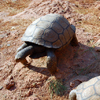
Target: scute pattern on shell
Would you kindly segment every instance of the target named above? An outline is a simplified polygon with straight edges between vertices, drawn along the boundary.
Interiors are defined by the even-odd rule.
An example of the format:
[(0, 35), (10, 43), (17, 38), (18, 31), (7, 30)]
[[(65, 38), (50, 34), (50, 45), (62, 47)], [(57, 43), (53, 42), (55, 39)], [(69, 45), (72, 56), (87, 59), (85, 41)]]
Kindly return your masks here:
[(74, 98), (73, 94), (77, 95), (76, 96), (76, 99), (75, 100), (100, 100), (100, 76), (96, 77), (95, 77), (86, 82), (81, 83), (78, 87), (70, 92), (69, 96), (70, 100), (74, 100), (75, 99), (71, 99)]
[(32, 42), (33, 43), (44, 46), (48, 48), (59, 48), (64, 45), (66, 44), (70, 44), (69, 43), (72, 39), (74, 34), (76, 33), (73, 31), (76, 31), (72, 29), (69, 22), (68, 22), (66, 18), (65, 19), (62, 15), (56, 14), (48, 14), (46, 15), (41, 17), (34, 21), (26, 30), (22, 38), (22, 41)]

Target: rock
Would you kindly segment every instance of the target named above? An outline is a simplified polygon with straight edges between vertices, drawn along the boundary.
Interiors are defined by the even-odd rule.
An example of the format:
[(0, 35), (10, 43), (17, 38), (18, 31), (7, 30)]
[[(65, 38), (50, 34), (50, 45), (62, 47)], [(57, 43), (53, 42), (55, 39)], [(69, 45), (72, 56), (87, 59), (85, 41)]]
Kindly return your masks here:
[(94, 48), (96, 52), (100, 52), (100, 47), (96, 47)]
[(70, 87), (73, 88), (74, 88), (81, 83), (88, 80), (88, 76), (85, 76), (82, 75), (78, 76), (70, 80)]
[(95, 44), (95, 46), (100, 46), (100, 38)]
[(10, 75), (7, 80), (5, 80), (4, 84), (6, 89), (9, 89), (15, 85), (15, 83), (13, 79), (13, 77), (14, 76)]
[(100, 4), (98, 4), (95, 8), (99, 10), (100, 10)]
[(7, 44), (7, 46), (10, 46), (10, 44)]
[(12, 2), (15, 2), (19, 0), (17, 0), (12, 0)]
[(29, 96), (33, 94), (33, 92), (30, 88), (28, 92), (26, 92), (25, 96), (29, 97)]
[(33, 94), (33, 95), (26, 99), (27, 100), (40, 100), (40, 99), (37, 95)]
[(9, 89), (15, 85), (15, 84), (14, 80), (9, 80), (11, 81), (6, 81), (5, 84), (5, 88), (8, 89)]
[(65, 14), (64, 17), (68, 19), (69, 18), (71, 18), (71, 15), (69, 14)]
[(91, 73), (84, 75), (80, 75), (75, 77), (70, 80), (69, 79), (70, 85), (71, 88), (75, 88), (77, 86), (81, 83), (90, 79), (91, 78), (98, 76), (100, 75), (96, 73)]
[[(5, 34), (0, 34), (0, 39), (2, 39), (7, 36), (7, 33), (3, 33)], [(1, 33), (1, 32), (0, 31), (0, 33)]]
[(4, 89), (3, 88), (3, 86), (0, 86), (0, 90)]
[(37, 82), (36, 84), (37, 86), (41, 86), (42, 84), (42, 82)]
[(13, 30), (16, 28), (13, 26), (10, 28)]
[(35, 87), (36, 87), (36, 83), (33, 83), (32, 86)]

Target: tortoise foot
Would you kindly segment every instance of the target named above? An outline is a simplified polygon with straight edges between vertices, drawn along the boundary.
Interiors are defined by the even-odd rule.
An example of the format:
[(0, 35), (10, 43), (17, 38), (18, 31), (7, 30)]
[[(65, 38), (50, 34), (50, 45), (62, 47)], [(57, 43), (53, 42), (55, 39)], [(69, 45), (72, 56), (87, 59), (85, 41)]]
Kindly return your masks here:
[(53, 50), (52, 49), (48, 49), (47, 52), (47, 67), (51, 74), (55, 74), (58, 70), (57, 69), (57, 60), (56, 55), (55, 55)]

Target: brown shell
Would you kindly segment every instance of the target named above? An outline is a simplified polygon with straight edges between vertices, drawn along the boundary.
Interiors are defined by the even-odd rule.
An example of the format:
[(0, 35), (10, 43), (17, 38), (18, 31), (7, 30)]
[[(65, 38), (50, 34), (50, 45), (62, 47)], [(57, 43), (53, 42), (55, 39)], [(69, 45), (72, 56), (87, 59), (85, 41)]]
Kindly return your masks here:
[(41, 45), (48, 48), (59, 48), (66, 44), (69, 44), (72, 39), (73, 35), (75, 34), (75, 30), (73, 29), (69, 23), (66, 18), (65, 19), (62, 15), (56, 14), (48, 14), (46, 15), (41, 17), (34, 21), (26, 30), (22, 38), (22, 41), (26, 41), (31, 42), (36, 44)]
[[(100, 76), (96, 77), (95, 77), (86, 82), (81, 83), (78, 87), (70, 92), (69, 96), (70, 100), (100, 100)], [(76, 96), (76, 99), (73, 98)]]

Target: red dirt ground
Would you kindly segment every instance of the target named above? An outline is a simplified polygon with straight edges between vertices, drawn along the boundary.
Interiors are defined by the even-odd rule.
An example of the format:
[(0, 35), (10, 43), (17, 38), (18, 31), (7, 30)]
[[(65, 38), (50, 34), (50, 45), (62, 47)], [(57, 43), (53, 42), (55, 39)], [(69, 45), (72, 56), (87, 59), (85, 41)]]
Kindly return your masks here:
[[(87, 80), (95, 76), (99, 75), (100, 71), (100, 52), (97, 52), (97, 50), (100, 51), (100, 1), (94, 0), (84, 0), (84, 2), (81, 0), (47, 0), (13, 0), (1, 0), (0, 3), (0, 100), (68, 100), (68, 96), (69, 92), (79, 84), (82, 82)], [(31, 65), (29, 66), (24, 66), (24, 65), (20, 63), (16, 63), (14, 59), (16, 52), (17, 48), (23, 43), (21, 40), (22, 35), (23, 35), (25, 30), (29, 24), (36, 19), (44, 15), (50, 13), (57, 13), (63, 15), (68, 19), (70, 23), (76, 26), (76, 33), (79, 43), (80, 47), (73, 47), (69, 45), (61, 50), (55, 52), (58, 59), (58, 67), (59, 71), (54, 75), (51, 75), (47, 69), (46, 68), (46, 56), (38, 59), (32, 59)], [(49, 90), (51, 80), (57, 80), (55, 79), (61, 80), (66, 87), (67, 87), (66, 90), (63, 95), (57, 95), (54, 93), (52, 98), (50, 91)], [(27, 57), (27, 60), (30, 61), (30, 57)]]

